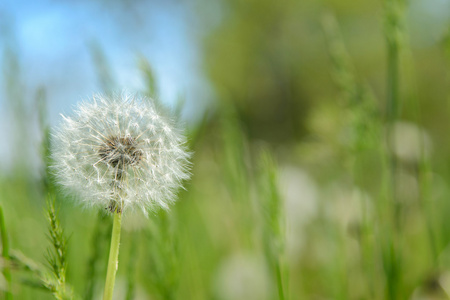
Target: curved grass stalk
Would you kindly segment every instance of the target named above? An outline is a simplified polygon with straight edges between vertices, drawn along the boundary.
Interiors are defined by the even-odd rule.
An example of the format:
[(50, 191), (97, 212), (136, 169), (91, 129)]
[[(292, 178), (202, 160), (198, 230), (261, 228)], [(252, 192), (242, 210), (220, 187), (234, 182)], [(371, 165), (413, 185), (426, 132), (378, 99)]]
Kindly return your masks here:
[(5, 223), (2, 207), (0, 205), (0, 228), (2, 247), (2, 256), (6, 263), (3, 269), (3, 273), (6, 281), (7, 281), (7, 289), (5, 293), (5, 300), (12, 300), (13, 298), (11, 290), (11, 272), (9, 266), (9, 244)]

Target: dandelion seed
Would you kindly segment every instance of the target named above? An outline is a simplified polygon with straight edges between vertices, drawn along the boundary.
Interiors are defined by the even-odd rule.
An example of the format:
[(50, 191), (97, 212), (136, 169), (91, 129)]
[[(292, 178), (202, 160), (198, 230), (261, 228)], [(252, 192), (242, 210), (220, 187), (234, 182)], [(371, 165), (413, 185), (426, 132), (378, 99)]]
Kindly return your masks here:
[(79, 103), (73, 116), (64, 116), (60, 127), (54, 131), (52, 156), (54, 162), (53, 167), (59, 184), (87, 206), (94, 206), (106, 208), (112, 212), (118, 207), (123, 211), (139, 209), (145, 212), (161, 208), (167, 209), (175, 199), (176, 192), (182, 181), (190, 178), (188, 170), (190, 154), (186, 150), (186, 139), (174, 120), (165, 115), (155, 104), (153, 100), (129, 96), (123, 94), (110, 97), (95, 95), (91, 101)]

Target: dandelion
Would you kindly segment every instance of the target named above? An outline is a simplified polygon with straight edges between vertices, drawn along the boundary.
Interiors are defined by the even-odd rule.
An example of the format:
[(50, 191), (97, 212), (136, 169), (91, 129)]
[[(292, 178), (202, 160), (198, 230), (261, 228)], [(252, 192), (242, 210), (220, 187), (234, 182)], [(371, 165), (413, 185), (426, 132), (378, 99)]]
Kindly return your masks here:
[(121, 220), (123, 212), (139, 209), (146, 214), (159, 208), (167, 209), (175, 199), (177, 190), (183, 181), (189, 178), (189, 154), (186, 149), (186, 139), (175, 121), (164, 114), (152, 99), (133, 97), (122, 94), (109, 97), (95, 95), (91, 101), (81, 102), (77, 107), (72, 117), (63, 116), (62, 125), (54, 132), (52, 147), (53, 169), (59, 184), (70, 194), (87, 206), (101, 207), (114, 214), (114, 221), (104, 299), (111, 299), (118, 260)]
[(140, 99), (122, 94), (111, 97), (93, 96), (93, 101), (79, 103), (73, 117), (63, 116), (63, 121), (60, 127), (54, 132), (52, 157), (54, 162), (53, 167), (57, 180), (62, 187), (85, 205), (105, 208), (112, 212), (119, 207), (123, 211), (139, 209), (145, 213), (160, 208), (167, 209), (170, 203), (175, 200), (176, 192), (182, 181), (189, 178), (188, 165), (189, 154), (185, 146), (186, 139), (174, 121), (164, 115), (151, 99)]

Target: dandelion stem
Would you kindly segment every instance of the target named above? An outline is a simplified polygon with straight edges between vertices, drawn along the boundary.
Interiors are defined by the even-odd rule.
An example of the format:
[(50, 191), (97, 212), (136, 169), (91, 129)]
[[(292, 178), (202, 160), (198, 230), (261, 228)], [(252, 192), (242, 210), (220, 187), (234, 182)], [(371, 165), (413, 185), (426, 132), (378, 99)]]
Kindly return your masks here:
[(5, 293), (5, 300), (9, 300), (13, 299), (11, 291), (11, 273), (9, 267), (9, 243), (6, 230), (4, 217), (2, 208), (0, 205), (0, 228), (2, 247), (2, 256), (5, 261), (5, 265), (3, 269), (3, 273), (6, 280), (8, 284), (8, 288), (6, 292)]
[(110, 300), (112, 299), (116, 274), (118, 266), (118, 260), (120, 241), (121, 224), (122, 214), (121, 209), (117, 208), (114, 213), (114, 219), (112, 233), (111, 243), (108, 263), (106, 280), (105, 285), (103, 300)]

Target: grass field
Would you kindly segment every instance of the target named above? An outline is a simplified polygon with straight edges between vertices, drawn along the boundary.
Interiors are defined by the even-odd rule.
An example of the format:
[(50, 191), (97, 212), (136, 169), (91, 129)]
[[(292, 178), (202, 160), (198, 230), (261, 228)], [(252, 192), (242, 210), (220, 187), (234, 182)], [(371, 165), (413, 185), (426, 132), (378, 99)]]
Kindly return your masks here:
[[(219, 300), (310, 299), (411, 299), (415, 300), (450, 299), (450, 144), (448, 140), (450, 57), (450, 35), (444, 35), (432, 46), (414, 44), (409, 3), (398, 0), (387, 0), (378, 6), (375, 31), (370, 20), (370, 6), (359, 6), (356, 14), (347, 6), (334, 3), (336, 14), (323, 7), (312, 18), (296, 19), (313, 2), (276, 4), (267, 1), (229, 4), (228, 18), (203, 40), (205, 70), (214, 92), (214, 103), (197, 122), (187, 122), (188, 149), (192, 152), (192, 177), (179, 192), (177, 202), (167, 211), (155, 211), (147, 217), (133, 214), (124, 215), (114, 299), (215, 299)], [(17, 123), (13, 137), (14, 160), (11, 167), (0, 169), (0, 228), (2, 251), (0, 285), (0, 299), (101, 299), (105, 280), (113, 217), (102, 210), (84, 208), (64, 193), (49, 170), (52, 128), (48, 125), (45, 91), (36, 90), (32, 115), (39, 120), (37, 128), (29, 128), (25, 105), (15, 73), (10, 72), (5, 75), (8, 106)], [(141, 63), (147, 95), (158, 98), (152, 71), (143, 59)], [(371, 46), (382, 51), (381, 60), (370, 60)], [(313, 48), (302, 33), (314, 42), (322, 38), (322, 48)], [(378, 33), (378, 39), (364, 38), (364, 30)], [(27, 143), (30, 135), (38, 135), (39, 145)], [(294, 57), (297, 49), (304, 49), (302, 60)], [(29, 148), (38, 149), (36, 157), (29, 157)], [(358, 49), (358, 41), (371, 44)], [(368, 25), (360, 29), (351, 26), (359, 23)], [(224, 53), (234, 58), (230, 64)], [(363, 22), (356, 17), (364, 12)]]

